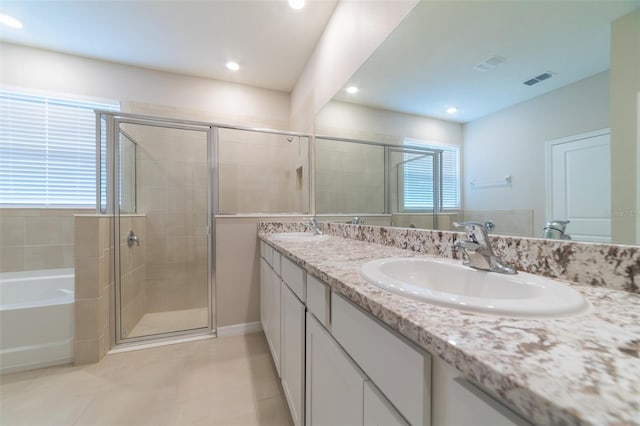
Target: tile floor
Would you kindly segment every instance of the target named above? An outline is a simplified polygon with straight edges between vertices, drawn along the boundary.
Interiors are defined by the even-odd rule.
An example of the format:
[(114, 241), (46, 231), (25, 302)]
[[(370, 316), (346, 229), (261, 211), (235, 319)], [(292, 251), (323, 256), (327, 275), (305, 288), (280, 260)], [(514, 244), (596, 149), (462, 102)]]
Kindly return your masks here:
[(162, 333), (200, 328), (208, 326), (208, 307), (198, 308), (151, 313), (144, 314), (140, 320), (131, 331), (127, 337), (145, 336)]
[(292, 425), (288, 410), (263, 333), (255, 333), (250, 335), (217, 338), (107, 355), (100, 363), (81, 366), (61, 366), (0, 376), (0, 425), (5, 426), (70, 425), (74, 426), (95, 425), (126, 426), (151, 425)]

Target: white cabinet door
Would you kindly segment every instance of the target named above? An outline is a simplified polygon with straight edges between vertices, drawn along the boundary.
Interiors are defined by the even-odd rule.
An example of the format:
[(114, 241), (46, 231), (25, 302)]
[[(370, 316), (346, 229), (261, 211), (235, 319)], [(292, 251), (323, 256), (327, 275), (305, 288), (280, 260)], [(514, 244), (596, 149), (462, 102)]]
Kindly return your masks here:
[(408, 424), (391, 405), (387, 399), (380, 393), (370, 381), (365, 382), (364, 395), (364, 426), (408, 426)]
[(260, 276), (260, 294), (261, 320), (264, 333), (277, 371), (280, 376), (281, 369), (281, 317), (280, 298), (281, 282), (279, 278), (265, 259), (261, 259)]
[(306, 426), (313, 426), (363, 426), (363, 396), (364, 378), (358, 368), (348, 357), (326, 331), (311, 314), (307, 313), (306, 356)]
[(268, 324), (267, 320), (269, 307), (268, 305), (269, 293), (269, 285), (268, 281), (271, 276), (270, 268), (267, 262), (263, 257), (260, 260), (260, 317), (263, 330), (266, 336), (268, 333)]
[(277, 274), (272, 269), (270, 270), (271, 276), (270, 281), (269, 298), (269, 307), (268, 311), (269, 319), (268, 318), (270, 334), (268, 341), (277, 372), (281, 377), (281, 289), (283, 285)]
[(303, 413), (304, 405), (304, 366), (305, 320), (305, 307), (296, 296), (286, 285), (282, 285), (282, 306), (282, 351), (281, 355), (282, 363), (281, 373), (283, 390), (295, 425), (299, 426), (303, 425), (304, 417)]

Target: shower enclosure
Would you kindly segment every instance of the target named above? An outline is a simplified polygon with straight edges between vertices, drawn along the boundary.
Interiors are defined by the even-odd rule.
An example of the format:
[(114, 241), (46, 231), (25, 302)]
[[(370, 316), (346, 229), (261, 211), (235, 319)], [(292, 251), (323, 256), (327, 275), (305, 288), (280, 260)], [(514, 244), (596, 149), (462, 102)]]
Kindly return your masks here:
[(98, 185), (98, 200), (102, 212), (113, 216), (114, 304), (112, 325), (115, 329), (114, 344), (200, 333), (213, 332), (215, 328), (213, 307), (214, 269), (212, 217), (216, 210), (212, 169), (215, 160), (214, 135), (212, 125), (194, 122), (170, 120), (132, 115), (100, 112), (98, 121), (100, 139)]
[[(122, 344), (216, 332), (216, 236), (215, 215), (244, 215), (261, 216), (266, 214), (309, 213), (310, 191), (309, 159), (311, 136), (266, 129), (256, 129), (118, 113), (97, 111), (97, 202), (100, 214), (112, 216), (113, 302), (111, 313), (112, 346)], [(222, 263), (217, 271), (220, 277), (229, 276), (229, 265)]]
[(316, 136), (316, 213), (332, 220), (350, 220), (351, 216), (369, 216), (379, 224), (388, 226), (413, 227), (435, 229), (438, 224), (438, 214), (442, 209), (442, 151), (428, 147), (392, 145), (374, 142), (351, 139), (322, 136)]

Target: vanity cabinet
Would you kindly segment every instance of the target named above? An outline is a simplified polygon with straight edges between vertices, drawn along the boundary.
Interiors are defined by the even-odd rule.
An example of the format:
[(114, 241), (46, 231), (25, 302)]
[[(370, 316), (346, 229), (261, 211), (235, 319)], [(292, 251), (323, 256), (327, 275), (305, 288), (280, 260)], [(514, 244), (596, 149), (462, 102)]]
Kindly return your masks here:
[(278, 372), (293, 421), (296, 426), (373, 425), (458, 426), (462, 425), (525, 426), (530, 424), (519, 415), (466, 379), (462, 373), (439, 358), (432, 356), (344, 297), (263, 242), (260, 269), (261, 307), (261, 321)]
[(300, 426), (304, 424), (304, 416), (305, 320), (306, 308), (299, 295), (305, 296), (305, 277), (306, 273), (269, 246), (261, 243), (260, 294), (261, 321), (268, 345), (274, 361), (290, 411), (294, 424)]

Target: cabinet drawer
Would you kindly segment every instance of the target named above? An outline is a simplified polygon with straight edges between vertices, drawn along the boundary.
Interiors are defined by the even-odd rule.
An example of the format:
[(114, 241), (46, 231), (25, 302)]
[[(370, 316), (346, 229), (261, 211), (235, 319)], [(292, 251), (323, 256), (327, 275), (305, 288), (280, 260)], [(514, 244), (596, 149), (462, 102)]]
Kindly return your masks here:
[(296, 295), (301, 301), (305, 302), (306, 298), (305, 283), (305, 274), (302, 268), (301, 268), (282, 255), (281, 260), (281, 270), (280, 270), (282, 279), (286, 284)]
[(319, 320), (321, 324), (328, 328), (330, 323), (330, 290), (328, 286), (311, 275), (307, 275), (307, 298), (306, 302), (308, 310)]
[(331, 297), (331, 327), (332, 333), (338, 342), (370, 378), (380, 390), (408, 421), (412, 425), (430, 425), (430, 383), (431, 365), (430, 355), (418, 350), (346, 300), (335, 293)]
[(463, 377), (461, 372), (438, 357), (433, 357), (433, 426), (454, 426), (466, 424), (471, 424), (479, 426), (533, 426), (517, 413)]

